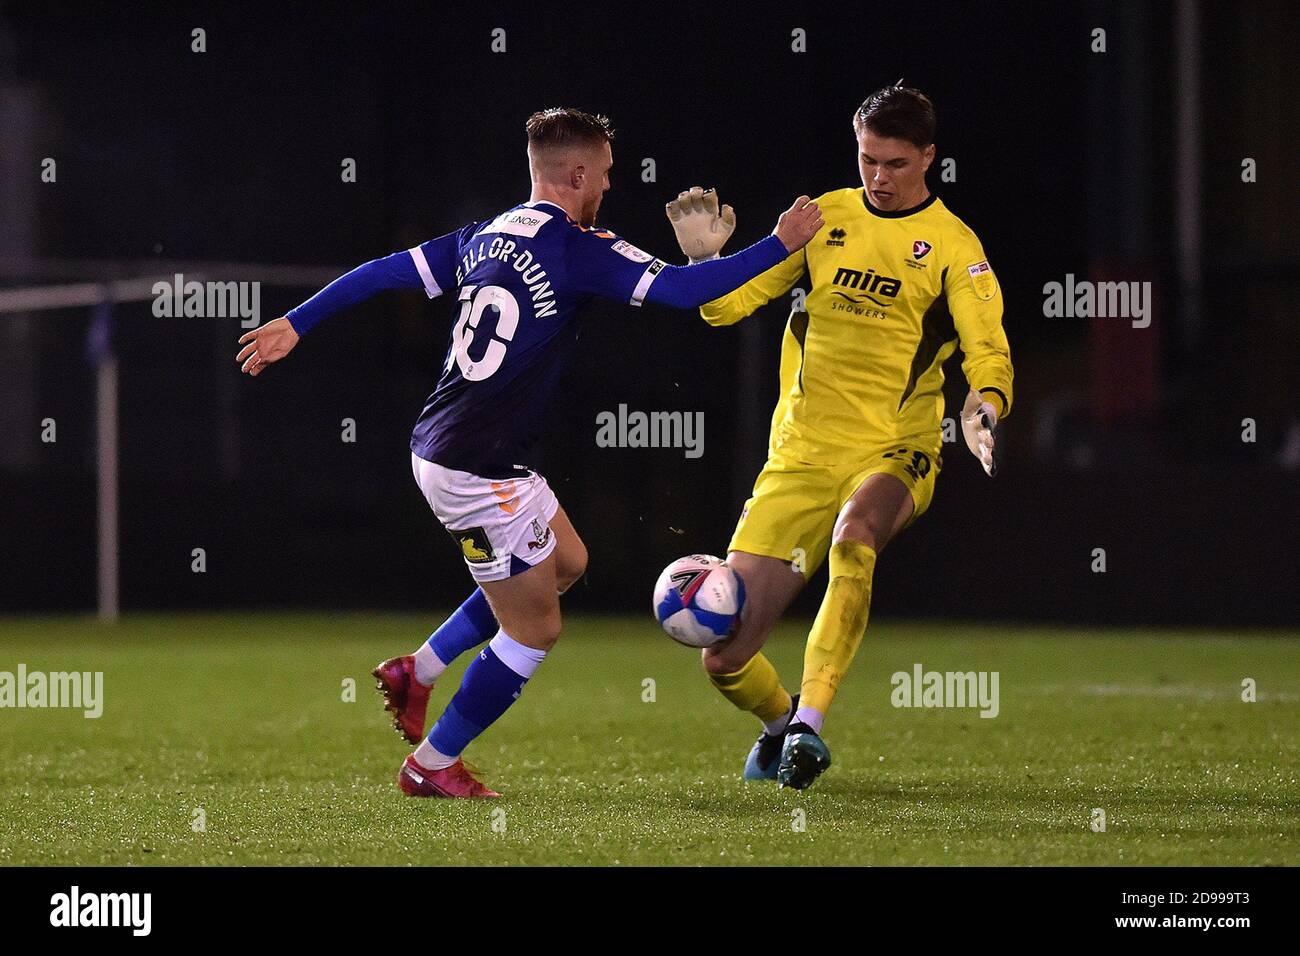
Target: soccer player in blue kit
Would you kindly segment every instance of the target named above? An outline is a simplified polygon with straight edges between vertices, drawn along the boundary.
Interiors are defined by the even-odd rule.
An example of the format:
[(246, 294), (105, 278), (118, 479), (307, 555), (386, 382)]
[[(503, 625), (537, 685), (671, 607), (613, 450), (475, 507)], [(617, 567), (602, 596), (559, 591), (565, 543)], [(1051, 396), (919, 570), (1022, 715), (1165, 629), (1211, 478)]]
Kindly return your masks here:
[[(690, 311), (733, 290), (783, 261), (811, 240), (823, 224), (818, 206), (803, 195), (780, 218), (772, 234), (735, 255), (683, 266), (669, 265), (594, 224), (609, 179), (612, 131), (606, 118), (571, 109), (549, 109), (533, 114), (526, 124), (532, 189), (530, 199), (496, 216), (356, 268), (287, 314), (241, 336), (237, 363), (253, 377), (281, 359), (320, 321), (385, 289), (422, 288), (430, 298), (450, 293), (460, 303), (441, 377), (412, 431), (413, 474), (434, 513), (456, 542), (478, 588), (415, 653), (385, 661), (374, 672), (399, 734), (418, 746), (398, 771), (398, 785), (407, 795), (425, 797), (496, 797), (460, 760), (466, 746), (507, 711), (557, 640), (561, 629), (559, 596), (586, 571), (587, 550), (545, 479), (527, 465), (551, 398), (576, 339), (578, 312), (594, 295), (638, 306), (647, 301)], [(488, 643), (466, 670), (460, 687), (424, 741), (425, 714), (430, 688), (454, 658), (484, 641)], [(733, 221), (717, 218), (714, 228), (730, 230)]]

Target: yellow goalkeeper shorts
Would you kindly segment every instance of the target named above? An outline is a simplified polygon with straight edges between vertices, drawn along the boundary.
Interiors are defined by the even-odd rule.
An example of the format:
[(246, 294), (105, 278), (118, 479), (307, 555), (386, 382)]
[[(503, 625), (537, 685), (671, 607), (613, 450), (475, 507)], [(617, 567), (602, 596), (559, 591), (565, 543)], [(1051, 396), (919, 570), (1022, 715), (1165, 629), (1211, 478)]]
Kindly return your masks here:
[(943, 460), (931, 441), (910, 443), (906, 439), (898, 444), (868, 450), (867, 457), (857, 457), (843, 465), (809, 464), (778, 454), (771, 455), (757, 478), (751, 498), (745, 504), (728, 549), (789, 561), (809, 579), (827, 557), (835, 521), (844, 503), (871, 474), (890, 474), (902, 481), (912, 496), (914, 507), (908, 526), (927, 510), (933, 496), (936, 478)]

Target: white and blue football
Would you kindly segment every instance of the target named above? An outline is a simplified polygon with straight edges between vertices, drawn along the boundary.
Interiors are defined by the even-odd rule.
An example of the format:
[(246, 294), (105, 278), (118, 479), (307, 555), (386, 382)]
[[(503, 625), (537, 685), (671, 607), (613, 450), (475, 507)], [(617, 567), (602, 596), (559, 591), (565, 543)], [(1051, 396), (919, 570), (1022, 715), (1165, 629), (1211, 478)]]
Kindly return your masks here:
[(726, 639), (730, 634), (741, 613), (745, 599), (743, 581), (721, 558), (708, 555), (689, 555), (673, 562), (663, 570), (654, 587), (653, 608), (656, 618), (670, 637), (682, 644), (693, 647), (706, 647)]

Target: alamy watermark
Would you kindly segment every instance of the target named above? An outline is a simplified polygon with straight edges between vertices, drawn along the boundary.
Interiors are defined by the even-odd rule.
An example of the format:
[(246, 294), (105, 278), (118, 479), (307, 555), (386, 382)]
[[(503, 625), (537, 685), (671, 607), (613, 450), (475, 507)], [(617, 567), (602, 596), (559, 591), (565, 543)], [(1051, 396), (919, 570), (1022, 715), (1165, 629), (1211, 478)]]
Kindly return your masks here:
[(260, 283), (256, 281), (228, 282), (185, 280), (184, 274), (176, 273), (172, 282), (159, 280), (152, 287), (154, 298), (152, 310), (155, 317), (241, 318), (241, 327), (250, 328), (260, 325)]
[(38, 708), (81, 709), (88, 719), (99, 718), (103, 712), (103, 672), (56, 672), (28, 671), (25, 664), (20, 663), (16, 672), (0, 671), (0, 708)]
[(152, 893), (148, 892), (95, 893), (82, 891), (78, 885), (73, 885), (67, 893), (54, 893), (50, 899), (50, 926), (58, 928), (99, 927), (129, 928), (134, 936), (149, 936), (151, 931)]
[(687, 459), (702, 457), (704, 445), (704, 412), (656, 411), (652, 412), (629, 411), (627, 404), (619, 404), (617, 411), (602, 411), (596, 415), (596, 445), (602, 448), (683, 448)]
[(999, 694), (1000, 672), (979, 671), (953, 672), (924, 671), (921, 663), (915, 663), (911, 672), (897, 671), (891, 677), (891, 703), (895, 708), (912, 707), (937, 708), (980, 708), (980, 718), (995, 718), (1000, 711)]
[(1066, 273), (1065, 282), (1049, 282), (1043, 285), (1044, 302), (1043, 315), (1049, 318), (1128, 318), (1134, 328), (1147, 328), (1151, 322), (1152, 296), (1152, 283), (1148, 281), (1106, 281), (1076, 280), (1073, 273)]

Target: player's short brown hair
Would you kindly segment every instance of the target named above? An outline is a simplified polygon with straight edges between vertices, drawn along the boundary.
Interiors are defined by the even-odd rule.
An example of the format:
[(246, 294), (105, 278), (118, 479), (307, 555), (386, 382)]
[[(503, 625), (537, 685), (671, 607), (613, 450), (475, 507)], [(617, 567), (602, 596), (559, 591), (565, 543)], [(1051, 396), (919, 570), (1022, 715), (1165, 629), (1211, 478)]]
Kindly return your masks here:
[(855, 129), (865, 127), (878, 136), (903, 139), (922, 149), (934, 143), (937, 121), (934, 105), (926, 95), (916, 89), (897, 85), (878, 90), (867, 97), (854, 116)]
[(611, 141), (614, 134), (608, 117), (570, 108), (549, 108), (534, 113), (527, 119), (526, 128), (529, 147), (563, 147), (579, 143), (593, 145)]

